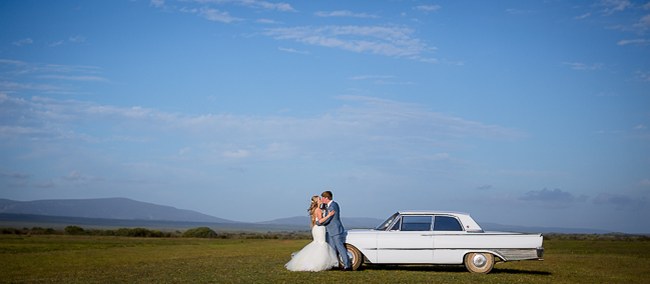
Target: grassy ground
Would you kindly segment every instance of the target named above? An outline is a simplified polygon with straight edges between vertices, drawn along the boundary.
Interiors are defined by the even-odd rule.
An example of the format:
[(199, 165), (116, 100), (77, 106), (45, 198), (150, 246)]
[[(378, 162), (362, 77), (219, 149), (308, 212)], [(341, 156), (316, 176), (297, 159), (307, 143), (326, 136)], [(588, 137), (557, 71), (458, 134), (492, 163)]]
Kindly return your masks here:
[(362, 283), (411, 283), (415, 282), (462, 283), (649, 283), (650, 267), (650, 241), (570, 240), (545, 240), (546, 255), (544, 261), (528, 261), (505, 263), (498, 263), (492, 273), (485, 275), (470, 274), (461, 266), (367, 266), (361, 271), (350, 272), (328, 271), (319, 273), (286, 271), (283, 265), (289, 260), (291, 252), (297, 251), (310, 241), (306, 240), (248, 240), (172, 238), (168, 239), (78, 236), (63, 236), (59, 235), (37, 236), (0, 235), (0, 283), (31, 282), (84, 283), (257, 283), (273, 282), (304, 283), (318, 281), (328, 281)]

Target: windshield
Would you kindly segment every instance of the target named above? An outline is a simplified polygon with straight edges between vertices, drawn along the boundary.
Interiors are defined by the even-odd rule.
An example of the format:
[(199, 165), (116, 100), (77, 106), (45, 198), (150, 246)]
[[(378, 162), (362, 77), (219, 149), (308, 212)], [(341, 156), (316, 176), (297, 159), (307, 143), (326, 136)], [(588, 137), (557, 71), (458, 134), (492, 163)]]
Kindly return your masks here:
[(388, 227), (398, 215), (398, 213), (395, 213), (386, 220), (379, 225), (374, 229), (377, 230), (385, 231)]

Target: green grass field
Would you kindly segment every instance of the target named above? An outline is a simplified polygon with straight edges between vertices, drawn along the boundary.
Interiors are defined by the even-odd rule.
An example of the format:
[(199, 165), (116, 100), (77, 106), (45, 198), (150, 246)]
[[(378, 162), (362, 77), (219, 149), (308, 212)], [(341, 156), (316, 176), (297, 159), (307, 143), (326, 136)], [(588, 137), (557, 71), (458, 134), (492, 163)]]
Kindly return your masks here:
[(354, 272), (330, 271), (315, 273), (286, 271), (283, 266), (289, 259), (291, 253), (303, 247), (310, 240), (208, 239), (100, 237), (90, 236), (47, 235), (36, 236), (0, 235), (0, 282), (6, 283), (27, 282), (92, 283), (259, 283), (271, 282), (302, 283), (320, 281), (336, 281), (340, 283), (411, 283), (415, 282), (460, 283), (650, 283), (650, 256), (650, 241), (574, 240), (549, 240), (544, 243), (546, 250), (545, 261), (530, 261), (498, 263), (490, 274), (484, 275), (470, 274), (461, 266), (364, 266), (363, 270)]

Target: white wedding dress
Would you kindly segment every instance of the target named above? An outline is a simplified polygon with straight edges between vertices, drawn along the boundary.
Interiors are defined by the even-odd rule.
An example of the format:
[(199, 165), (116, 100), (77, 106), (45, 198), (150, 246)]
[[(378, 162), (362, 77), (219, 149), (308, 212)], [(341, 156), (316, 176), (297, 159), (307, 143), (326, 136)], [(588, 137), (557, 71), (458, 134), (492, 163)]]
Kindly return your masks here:
[(338, 266), (338, 259), (335, 251), (326, 241), (326, 227), (314, 225), (311, 230), (313, 239), (313, 241), (307, 245), (300, 251), (292, 254), (292, 259), (284, 266), (291, 271), (311, 271), (316, 272), (330, 269), (333, 267)]

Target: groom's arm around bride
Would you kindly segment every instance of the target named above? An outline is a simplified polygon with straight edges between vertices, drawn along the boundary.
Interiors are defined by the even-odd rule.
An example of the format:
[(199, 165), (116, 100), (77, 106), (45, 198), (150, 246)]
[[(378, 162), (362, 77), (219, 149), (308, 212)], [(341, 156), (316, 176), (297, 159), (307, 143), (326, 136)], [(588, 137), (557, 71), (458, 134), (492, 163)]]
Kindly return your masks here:
[(318, 225), (326, 226), (326, 230), (328, 234), (328, 241), (332, 247), (336, 250), (342, 260), (344, 269), (348, 270), (352, 267), (345, 246), (345, 230), (340, 219), (340, 209), (338, 203), (332, 200), (333, 195), (330, 191), (326, 191), (321, 194), (322, 202), (328, 205), (326, 210), (328, 218), (321, 222), (317, 222)]

